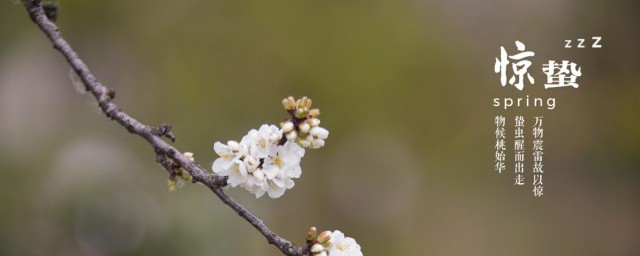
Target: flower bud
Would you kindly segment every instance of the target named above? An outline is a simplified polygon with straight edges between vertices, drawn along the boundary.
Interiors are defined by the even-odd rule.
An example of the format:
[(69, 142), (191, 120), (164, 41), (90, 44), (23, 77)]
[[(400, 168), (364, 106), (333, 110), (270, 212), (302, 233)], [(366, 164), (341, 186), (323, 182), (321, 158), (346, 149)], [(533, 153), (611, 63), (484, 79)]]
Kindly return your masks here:
[(321, 243), (322, 244), (327, 244), (325, 243), (329, 242), (332, 237), (332, 232), (330, 231), (324, 231), (318, 235), (317, 241)]
[(329, 131), (321, 127), (313, 127), (310, 131), (309, 133), (314, 136), (320, 139), (327, 139), (329, 134)]
[(294, 108), (295, 108), (296, 104), (296, 100), (292, 97), (290, 96), (286, 98), (282, 101), (283, 107), (284, 105), (285, 110), (290, 110)]
[(261, 171), (263, 170), (258, 169), (254, 171), (253, 174), (254, 177), (261, 181), (264, 180), (264, 176), (265, 177), (263, 172)]
[(285, 133), (287, 133), (293, 130), (294, 128), (294, 124), (292, 122), (288, 121), (286, 122), (282, 125), (282, 131)]
[(298, 118), (302, 118), (306, 116), (306, 112), (303, 108), (299, 108), (296, 110), (295, 117)]
[(310, 252), (311, 252), (315, 255), (316, 254), (324, 251), (324, 247), (322, 245), (315, 243), (317, 244), (315, 244), (311, 247)]
[(304, 108), (307, 108), (308, 102), (311, 100), (308, 97), (304, 96), (299, 100), (298, 108), (299, 107)]
[(288, 140), (292, 141), (295, 140), (297, 137), (297, 132), (295, 131), (290, 131), (290, 132), (286, 134), (287, 141)]
[(310, 146), (311, 145), (311, 141), (307, 141), (309, 140), (299, 138), (297, 141), (298, 143), (301, 147), (305, 147), (305, 148)]
[(305, 122), (301, 124), (300, 123), (299, 128), (300, 132), (305, 134), (309, 132), (311, 128), (309, 124)]
[(316, 127), (319, 126), (320, 122), (320, 119), (316, 118), (310, 118), (312, 119), (308, 119), (308, 121), (312, 127)]
[(310, 108), (312, 104), (312, 100), (309, 98), (303, 97), (306, 98), (303, 102), (303, 106), (301, 106), (307, 109), (309, 109)]
[(323, 252), (320, 252), (316, 254), (313, 255), (315, 256), (327, 256), (327, 255), (326, 251), (321, 251)]
[(193, 178), (186, 170), (182, 170), (181, 175), (181, 177), (184, 181), (191, 182)]
[(194, 156), (193, 158), (194, 154), (191, 152), (184, 152), (183, 155), (189, 159), (189, 160), (194, 161)]
[(311, 115), (313, 117), (318, 117), (320, 114), (320, 110), (316, 108), (317, 109), (312, 109), (309, 111), (309, 115)]
[(311, 148), (317, 149), (323, 147), (325, 143), (325, 141), (321, 139), (316, 139), (311, 142)]
[(316, 239), (317, 235), (317, 231), (316, 227), (311, 227), (307, 234), (306, 239), (308, 241), (314, 241)]
[(169, 191), (175, 191), (177, 186), (177, 184), (175, 180), (171, 179), (169, 179), (168, 182), (168, 187)]

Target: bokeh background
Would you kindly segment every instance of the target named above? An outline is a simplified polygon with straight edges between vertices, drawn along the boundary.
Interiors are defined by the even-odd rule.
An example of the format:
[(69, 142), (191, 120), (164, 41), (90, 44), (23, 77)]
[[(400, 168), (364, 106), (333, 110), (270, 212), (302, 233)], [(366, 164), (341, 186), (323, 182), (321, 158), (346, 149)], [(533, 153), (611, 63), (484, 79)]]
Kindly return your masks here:
[[(242, 189), (230, 189), (231, 195), (266, 222), (275, 232), (300, 245), (308, 228), (339, 229), (358, 240), (365, 255), (637, 255), (640, 250), (640, 106), (640, 67), (638, 60), (640, 5), (637, 1), (510, 1), (416, 0), (328, 1), (284, 0), (95, 1), (60, 0), (58, 26), (100, 80), (117, 91), (116, 103), (146, 124), (172, 123), (179, 149), (194, 152), (198, 162), (208, 167), (214, 159), (213, 142), (241, 138), (247, 131), (266, 123), (276, 124), (286, 117), (280, 102), (284, 96), (310, 96), (321, 110), (322, 125), (332, 132), (323, 150), (309, 150), (302, 163), (303, 173), (293, 189), (277, 200), (257, 199)], [(166, 190), (167, 173), (155, 164), (151, 146), (101, 115), (92, 97), (77, 92), (69, 78), (69, 67), (15, 1), (1, 0), (0, 13), (0, 255), (281, 255), (257, 232), (201, 185), (188, 185), (174, 193)], [(544, 197), (534, 199), (530, 184), (520, 190), (513, 186), (513, 173), (494, 173), (494, 116), (500, 114), (545, 117)], [(537, 82), (521, 92), (511, 86), (503, 88), (492, 68), (501, 45), (514, 52), (516, 39), (536, 53), (531, 71)], [(582, 68), (579, 89), (544, 90), (541, 64), (551, 59), (576, 61)], [(515, 108), (505, 111), (491, 106), (494, 97), (556, 97), (556, 109)], [(564, 40), (602, 36), (602, 49), (564, 49)]]

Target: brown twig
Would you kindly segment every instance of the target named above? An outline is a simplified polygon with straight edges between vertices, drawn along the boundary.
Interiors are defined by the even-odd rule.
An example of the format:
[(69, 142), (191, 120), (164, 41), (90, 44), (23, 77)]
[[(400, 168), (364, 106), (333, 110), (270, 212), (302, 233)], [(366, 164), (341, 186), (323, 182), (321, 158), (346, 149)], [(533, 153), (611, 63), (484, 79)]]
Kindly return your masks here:
[(22, 0), (24, 5), (31, 19), (46, 35), (53, 44), (54, 48), (61, 52), (89, 92), (94, 96), (102, 112), (109, 118), (114, 120), (130, 132), (147, 140), (153, 147), (156, 153), (156, 161), (171, 174), (173, 170), (172, 164), (176, 164), (188, 171), (193, 178), (193, 182), (199, 182), (206, 186), (227, 205), (259, 231), (267, 240), (271, 244), (275, 246), (286, 255), (295, 256), (307, 255), (309, 250), (305, 247), (298, 247), (270, 230), (261, 220), (231, 198), (223, 189), (226, 184), (226, 178), (208, 173), (203, 169), (183, 155), (175, 148), (162, 139), (163, 135), (173, 141), (176, 139), (170, 131), (170, 126), (164, 124), (157, 127), (152, 127), (138, 121), (123, 111), (112, 100), (115, 95), (114, 91), (101, 84), (90, 71), (87, 66), (62, 36), (57, 26), (48, 19), (38, 0)]

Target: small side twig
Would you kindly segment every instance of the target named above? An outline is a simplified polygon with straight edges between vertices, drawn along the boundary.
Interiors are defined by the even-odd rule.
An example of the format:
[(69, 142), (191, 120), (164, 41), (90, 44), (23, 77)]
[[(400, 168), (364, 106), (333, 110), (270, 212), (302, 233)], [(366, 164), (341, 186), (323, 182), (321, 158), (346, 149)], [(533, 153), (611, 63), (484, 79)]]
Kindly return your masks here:
[(275, 246), (286, 255), (295, 256), (308, 255), (308, 248), (296, 246), (291, 242), (281, 237), (267, 227), (264, 222), (230, 197), (223, 189), (226, 184), (226, 177), (210, 174), (185, 156), (161, 138), (164, 136), (175, 142), (175, 137), (170, 131), (170, 126), (165, 124), (155, 127), (144, 124), (133, 118), (112, 101), (115, 96), (115, 90), (106, 87), (98, 81), (85, 64), (62, 36), (57, 26), (50, 20), (42, 7), (39, 0), (22, 0), (23, 4), (32, 20), (46, 35), (53, 44), (54, 48), (62, 53), (73, 70), (78, 76), (86, 88), (94, 97), (103, 113), (109, 118), (115, 121), (132, 133), (144, 138), (154, 149), (156, 153), (156, 161), (171, 174), (175, 163), (188, 172), (193, 178), (193, 182), (199, 182), (206, 186), (227, 205), (259, 231), (267, 240), (271, 244)]
[(156, 135), (161, 137), (164, 136), (171, 140), (173, 142), (175, 142), (176, 138), (175, 137), (171, 131), (171, 125), (167, 124), (161, 124), (160, 126), (152, 128), (152, 133)]

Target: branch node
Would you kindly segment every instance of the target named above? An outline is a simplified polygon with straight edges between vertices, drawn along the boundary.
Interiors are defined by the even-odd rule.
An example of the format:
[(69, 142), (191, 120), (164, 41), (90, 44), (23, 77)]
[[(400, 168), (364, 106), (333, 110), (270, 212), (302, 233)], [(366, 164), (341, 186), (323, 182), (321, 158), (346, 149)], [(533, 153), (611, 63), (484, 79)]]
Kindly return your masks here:
[(54, 2), (46, 2), (42, 4), (42, 7), (45, 13), (46, 17), (50, 20), (55, 22), (57, 18), (58, 14), (58, 7), (56, 3)]
[(112, 100), (115, 98), (116, 94), (115, 89), (112, 87), (111, 86), (108, 90), (107, 94), (111, 101)]
[[(167, 124), (162, 124), (157, 127), (153, 127), (151, 131), (151, 133), (157, 136), (162, 137), (162, 136), (166, 137), (172, 141), (173, 142), (175, 142), (176, 138), (175, 137), (171, 131), (171, 125)], [(172, 155), (176, 154), (175, 153), (171, 154)]]
[(162, 166), (169, 174), (172, 174), (173, 170), (172, 166), (172, 162), (161, 152), (157, 150), (156, 151), (156, 162)]
[(228, 185), (227, 182), (228, 177), (226, 176), (214, 176), (214, 178), (215, 182), (218, 187), (224, 187)]

